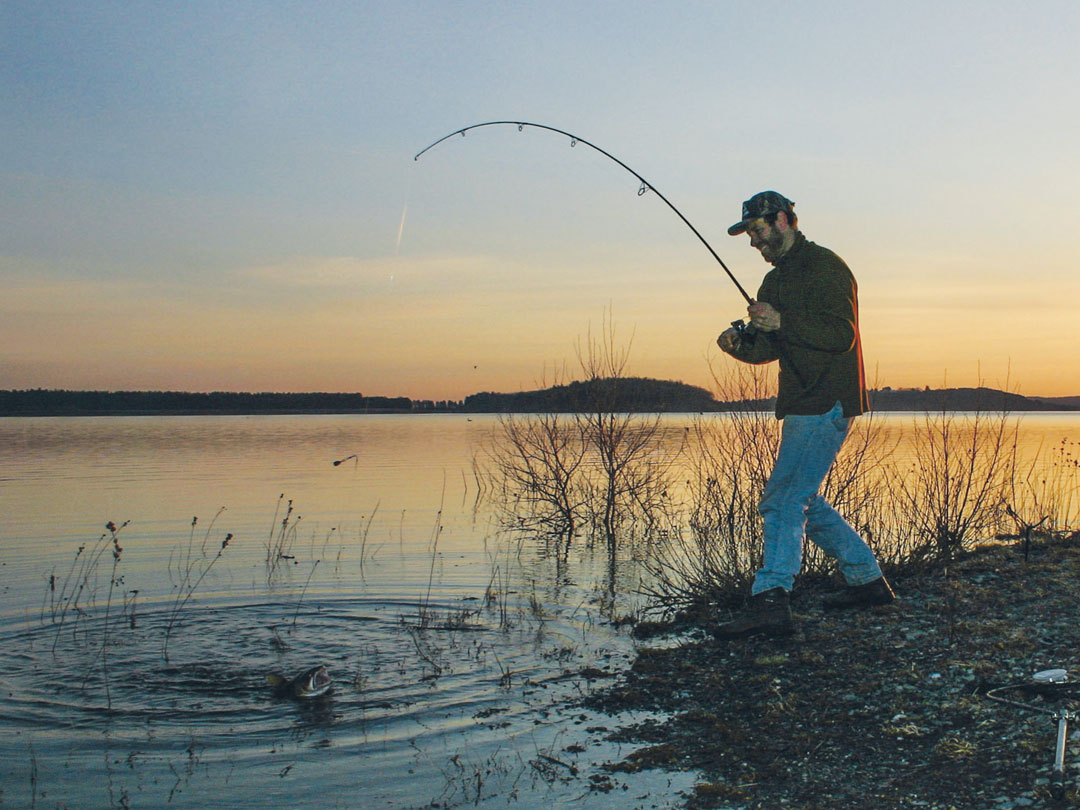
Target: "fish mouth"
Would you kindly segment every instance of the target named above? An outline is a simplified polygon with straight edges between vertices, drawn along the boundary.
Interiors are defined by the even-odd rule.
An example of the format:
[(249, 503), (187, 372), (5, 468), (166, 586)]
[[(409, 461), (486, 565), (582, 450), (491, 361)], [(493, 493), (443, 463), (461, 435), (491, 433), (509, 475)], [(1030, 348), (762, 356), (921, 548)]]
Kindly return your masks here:
[(289, 680), (278, 674), (268, 673), (267, 677), (277, 697), (288, 697), (302, 699), (318, 697), (326, 693), (332, 687), (332, 681), (325, 665), (319, 665), (306, 671)]
[(306, 697), (315, 697), (324, 694), (332, 686), (332, 681), (325, 666), (319, 666), (308, 673), (305, 679), (306, 682), (302, 689), (302, 695)]

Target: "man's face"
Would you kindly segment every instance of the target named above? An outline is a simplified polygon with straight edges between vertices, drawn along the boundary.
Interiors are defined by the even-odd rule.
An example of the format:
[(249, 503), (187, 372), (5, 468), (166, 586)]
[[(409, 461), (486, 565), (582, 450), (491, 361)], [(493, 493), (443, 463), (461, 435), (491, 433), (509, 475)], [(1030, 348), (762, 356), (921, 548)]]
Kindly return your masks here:
[(770, 225), (763, 219), (757, 219), (747, 227), (746, 232), (750, 238), (751, 247), (758, 249), (765, 261), (774, 264), (783, 256), (784, 235), (777, 227), (778, 222)]

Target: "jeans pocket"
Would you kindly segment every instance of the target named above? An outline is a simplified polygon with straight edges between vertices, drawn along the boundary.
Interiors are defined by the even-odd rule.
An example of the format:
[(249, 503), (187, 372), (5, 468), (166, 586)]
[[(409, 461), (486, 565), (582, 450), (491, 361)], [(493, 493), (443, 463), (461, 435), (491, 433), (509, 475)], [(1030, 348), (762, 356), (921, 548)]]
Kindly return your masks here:
[(838, 401), (829, 413), (832, 422), (835, 428), (842, 438), (846, 437), (848, 431), (850, 426), (851, 418), (844, 416), (842, 404)]

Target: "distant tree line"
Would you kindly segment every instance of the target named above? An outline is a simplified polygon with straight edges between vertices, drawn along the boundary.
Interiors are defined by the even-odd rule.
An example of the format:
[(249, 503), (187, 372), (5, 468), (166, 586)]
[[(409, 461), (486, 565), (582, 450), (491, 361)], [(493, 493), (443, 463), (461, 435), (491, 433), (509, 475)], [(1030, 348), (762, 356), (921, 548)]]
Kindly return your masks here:
[(921, 389), (909, 388), (895, 389), (886, 387), (869, 392), (871, 407), (876, 410), (887, 411), (929, 410), (936, 411), (971, 411), (994, 412), (1069, 410), (1076, 409), (1063, 400), (1049, 401), (985, 387), (932, 389), (928, 387)]
[[(41, 389), (0, 391), (0, 416), (52, 416), (170, 414), (174, 415), (201, 414), (375, 413), (382, 412), (407, 413), (458, 412), (481, 413), (568, 413), (587, 411), (600, 400), (613, 410), (626, 413), (772, 411), (773, 398), (717, 401), (708, 390), (678, 382), (641, 378), (603, 378), (558, 385), (546, 389), (511, 393), (482, 392), (468, 396), (463, 400), (413, 400), (407, 397), (365, 396), (359, 393), (198, 393), (167, 391), (84, 391)], [(987, 388), (926, 389), (877, 389), (870, 392), (871, 407), (880, 411), (1020, 411), (1080, 409), (1075, 398), (1039, 399)]]
[[(953, 388), (933, 389), (928, 386), (923, 388), (908, 388), (894, 389), (890, 387), (869, 390), (868, 395), (872, 410), (884, 412), (893, 411), (1009, 412), (1042, 411), (1063, 411), (1080, 410), (1080, 399), (1067, 397), (1051, 398), (1028, 397), (992, 388)], [(740, 410), (756, 410), (771, 411), (775, 404), (775, 398), (728, 401), (717, 403), (717, 410), (727, 411)]]
[(414, 404), (408, 397), (369, 397), (356, 393), (245, 393), (223, 392), (199, 393), (167, 391), (81, 391), (35, 389), (0, 391), (0, 416), (37, 415), (200, 414), (325, 413), (412, 411)]

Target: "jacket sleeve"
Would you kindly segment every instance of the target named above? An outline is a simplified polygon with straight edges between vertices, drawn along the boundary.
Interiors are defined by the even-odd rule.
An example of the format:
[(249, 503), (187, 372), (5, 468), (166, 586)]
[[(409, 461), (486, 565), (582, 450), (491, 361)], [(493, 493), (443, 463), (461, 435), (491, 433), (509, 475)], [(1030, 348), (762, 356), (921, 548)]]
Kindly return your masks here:
[(734, 357), (743, 362), (751, 364), (764, 364), (779, 359), (780, 354), (774, 340), (768, 333), (756, 332), (751, 339), (742, 341), (733, 353)]
[[(750, 364), (762, 364), (778, 360), (781, 355), (775, 338), (767, 332), (754, 332), (752, 339), (742, 341), (733, 354), (737, 359)], [(765, 276), (759, 289), (755, 300), (770, 303), (776, 306), (776, 287), (772, 271)]]

